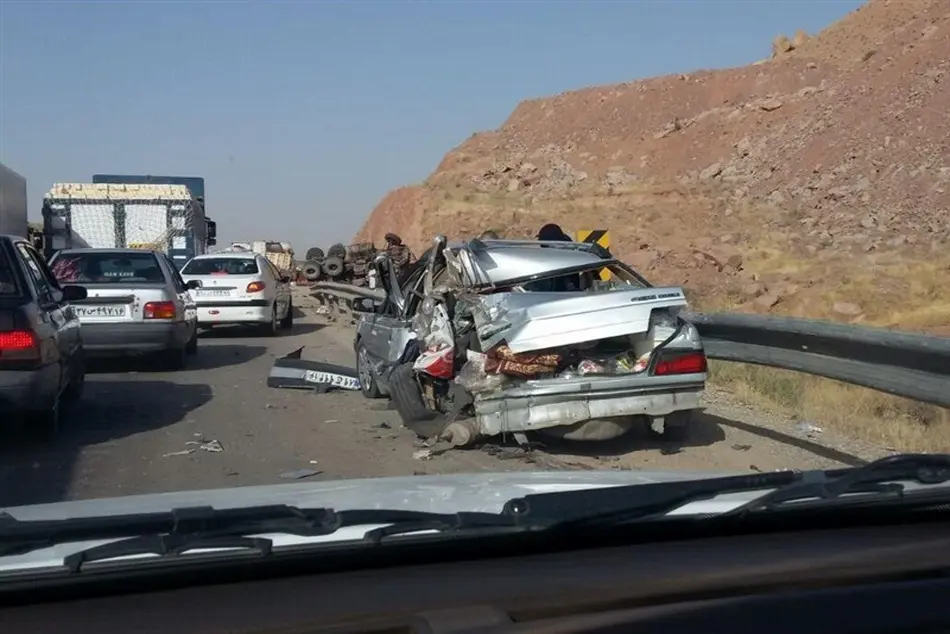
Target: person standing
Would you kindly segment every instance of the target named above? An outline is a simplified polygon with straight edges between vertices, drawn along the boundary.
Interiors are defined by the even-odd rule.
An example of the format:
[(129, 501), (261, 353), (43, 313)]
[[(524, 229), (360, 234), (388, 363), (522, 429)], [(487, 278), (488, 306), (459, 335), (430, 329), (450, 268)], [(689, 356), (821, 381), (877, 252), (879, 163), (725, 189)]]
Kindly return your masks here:
[(571, 242), (573, 241), (561, 228), (558, 224), (552, 223), (548, 223), (541, 227), (536, 236), (539, 241), (562, 241)]

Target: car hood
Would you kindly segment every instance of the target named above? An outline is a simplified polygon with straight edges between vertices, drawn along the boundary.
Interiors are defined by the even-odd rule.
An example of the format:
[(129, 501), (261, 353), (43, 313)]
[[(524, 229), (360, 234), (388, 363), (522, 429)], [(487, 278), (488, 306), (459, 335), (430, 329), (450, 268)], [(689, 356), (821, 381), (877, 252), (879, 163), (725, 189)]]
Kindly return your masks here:
[[(210, 506), (220, 509), (250, 506), (284, 504), (302, 507), (328, 507), (339, 511), (351, 509), (398, 509), (441, 513), (472, 512), (500, 512), (507, 500), (531, 494), (711, 478), (736, 474), (719, 472), (584, 471), (580, 472), (528, 472), (418, 476), (356, 479), (191, 491), (74, 501), (3, 508), (0, 511), (20, 520), (52, 520), (94, 516), (160, 512), (183, 507)], [(62, 544), (20, 555), (0, 558), (0, 572), (62, 565), (64, 556), (115, 540), (98, 540)], [(760, 491), (726, 495), (682, 506), (670, 514), (690, 514), (723, 512), (761, 495)], [(377, 525), (363, 527), (348, 527), (328, 536), (308, 537), (275, 535), (273, 547), (358, 539)]]

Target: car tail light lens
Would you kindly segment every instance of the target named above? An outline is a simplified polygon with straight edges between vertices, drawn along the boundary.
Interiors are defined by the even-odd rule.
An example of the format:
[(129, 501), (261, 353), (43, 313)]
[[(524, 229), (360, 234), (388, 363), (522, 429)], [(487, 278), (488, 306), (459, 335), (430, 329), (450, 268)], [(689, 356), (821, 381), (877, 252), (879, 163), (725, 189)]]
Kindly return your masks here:
[(255, 293), (263, 291), (265, 287), (265, 283), (258, 281), (252, 282), (247, 285), (246, 289), (246, 293)]
[(144, 319), (174, 319), (176, 316), (176, 308), (174, 302), (169, 302), (149, 302), (145, 304), (143, 311)]
[(25, 330), (0, 331), (0, 359), (5, 361), (14, 360), (37, 360), (40, 356), (40, 351), (39, 340), (33, 331)]
[(707, 360), (704, 352), (689, 352), (665, 355), (659, 358), (654, 369), (654, 375), (673, 375), (703, 373), (707, 371)]

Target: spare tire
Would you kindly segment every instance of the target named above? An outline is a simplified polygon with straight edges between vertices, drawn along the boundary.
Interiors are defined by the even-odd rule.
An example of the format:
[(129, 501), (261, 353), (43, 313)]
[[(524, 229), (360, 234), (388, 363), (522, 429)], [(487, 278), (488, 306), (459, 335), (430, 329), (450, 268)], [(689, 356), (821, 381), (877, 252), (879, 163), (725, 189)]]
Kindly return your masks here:
[(341, 243), (337, 243), (331, 246), (330, 246), (326, 254), (331, 257), (337, 257), (344, 261), (346, 254), (346, 246)]
[(307, 250), (305, 255), (305, 259), (309, 261), (317, 261), (321, 260), (326, 256), (322, 248), (314, 247)]
[(319, 262), (307, 261), (302, 268), (302, 275), (309, 281), (316, 281), (320, 279), (322, 271)]
[(333, 278), (340, 276), (343, 272), (344, 268), (344, 263), (341, 257), (331, 255), (325, 258), (322, 264), (322, 270), (328, 277)]

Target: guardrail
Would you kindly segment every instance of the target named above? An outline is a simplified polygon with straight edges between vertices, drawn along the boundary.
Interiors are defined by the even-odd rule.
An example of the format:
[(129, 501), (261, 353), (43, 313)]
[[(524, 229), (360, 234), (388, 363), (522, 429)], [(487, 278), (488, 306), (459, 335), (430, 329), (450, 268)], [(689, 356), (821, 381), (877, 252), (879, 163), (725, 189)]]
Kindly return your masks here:
[(702, 336), (708, 358), (782, 368), (832, 379), (950, 408), (950, 339), (877, 328), (848, 325), (825, 321), (731, 313), (690, 313), (685, 316), (696, 326)]
[[(785, 369), (841, 381), (924, 402), (950, 407), (950, 339), (878, 328), (849, 325), (826, 321), (735, 313), (690, 313), (684, 315), (701, 333), (708, 358)], [(352, 310), (352, 301), (365, 298), (380, 301), (384, 296), (384, 291), (322, 281), (311, 286), (313, 294), (327, 302), (337, 302), (341, 310)]]

